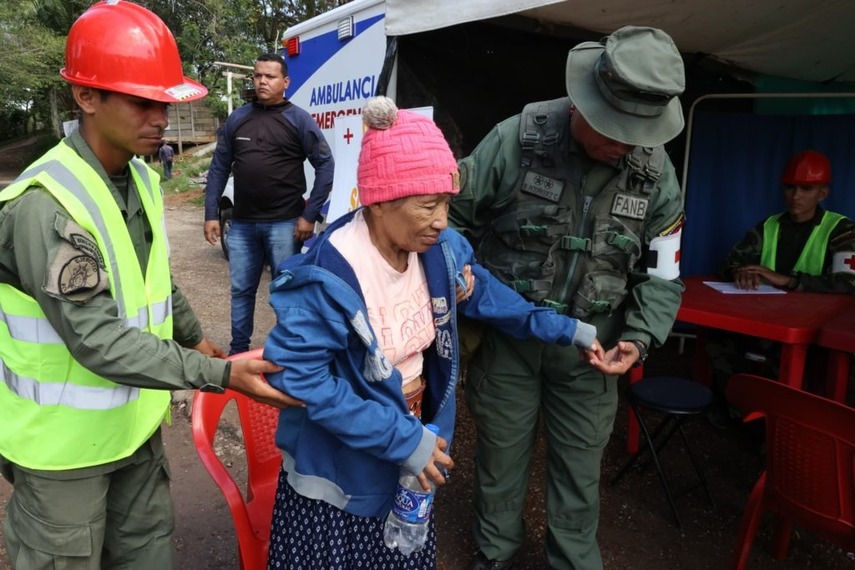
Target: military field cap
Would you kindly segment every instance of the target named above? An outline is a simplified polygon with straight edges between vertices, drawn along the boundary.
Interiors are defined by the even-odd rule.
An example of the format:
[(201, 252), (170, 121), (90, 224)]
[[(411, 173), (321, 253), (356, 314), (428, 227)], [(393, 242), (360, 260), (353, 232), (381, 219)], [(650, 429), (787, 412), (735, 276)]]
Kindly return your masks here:
[(630, 145), (651, 147), (661, 145), (677, 136), (685, 125), (679, 96), (685, 89), (684, 65), (678, 50), (670, 36), (656, 28), (628, 26), (619, 29), (600, 42), (583, 42), (569, 51), (566, 68), (566, 82), (568, 94), (574, 105), (594, 130), (611, 139)]

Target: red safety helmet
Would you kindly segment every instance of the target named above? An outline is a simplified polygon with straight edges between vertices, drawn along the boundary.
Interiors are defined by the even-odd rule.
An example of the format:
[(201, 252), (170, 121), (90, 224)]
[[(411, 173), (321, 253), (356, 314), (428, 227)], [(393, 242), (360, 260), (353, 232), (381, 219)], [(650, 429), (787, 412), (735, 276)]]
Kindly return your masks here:
[(204, 86), (184, 76), (176, 43), (171, 32), (159, 17), (142, 6), (122, 0), (106, 0), (93, 5), (74, 22), (67, 38), (64, 68), (60, 70), (60, 75), (70, 83), (132, 95), (147, 99), (169, 103), (189, 102), (204, 97), (208, 92)]
[(784, 184), (801, 186), (820, 185), (825, 185), (831, 182), (831, 168), (830, 161), (822, 154), (813, 150), (808, 150), (793, 156), (788, 162), (785, 168), (782, 180)]

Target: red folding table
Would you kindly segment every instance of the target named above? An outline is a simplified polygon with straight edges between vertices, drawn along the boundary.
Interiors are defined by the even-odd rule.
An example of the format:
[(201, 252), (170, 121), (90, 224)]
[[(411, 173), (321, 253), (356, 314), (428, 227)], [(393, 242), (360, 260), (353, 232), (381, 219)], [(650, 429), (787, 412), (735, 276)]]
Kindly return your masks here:
[(829, 349), (829, 376), (831, 397), (837, 402), (844, 403), (846, 398), (852, 354), (855, 350), (855, 299), (852, 304), (824, 324), (820, 329), (816, 342), (819, 345)]
[[(821, 328), (834, 318), (846, 312), (855, 313), (855, 295), (796, 292), (789, 291), (783, 294), (724, 294), (704, 284), (704, 281), (718, 281), (710, 277), (688, 277), (683, 280), (686, 287), (677, 317), (677, 321), (773, 340), (781, 343), (780, 382), (801, 389), (808, 345), (817, 341)], [(695, 380), (711, 384), (712, 370), (705, 350), (701, 328), (695, 350), (694, 363)], [(631, 453), (638, 449), (638, 428), (632, 416), (629, 423), (627, 448)], [(842, 334), (832, 331), (825, 334), (830, 338), (843, 338)], [(641, 374), (636, 372), (630, 376), (630, 382), (641, 378)], [(846, 329), (846, 322), (841, 322), (839, 329)]]

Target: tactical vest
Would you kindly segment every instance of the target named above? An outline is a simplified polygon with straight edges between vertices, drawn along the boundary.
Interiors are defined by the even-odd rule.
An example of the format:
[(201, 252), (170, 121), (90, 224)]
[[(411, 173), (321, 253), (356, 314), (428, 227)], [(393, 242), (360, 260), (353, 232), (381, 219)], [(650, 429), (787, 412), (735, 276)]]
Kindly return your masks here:
[[(829, 238), (836, 225), (845, 217), (841, 214), (825, 211), (822, 220), (812, 231), (792, 271), (815, 276), (822, 275)], [(761, 264), (776, 272), (776, 265), (778, 238), (780, 225), (779, 220), (782, 214), (776, 214), (766, 219), (763, 228), (763, 245), (761, 255)]]
[(569, 134), (571, 100), (563, 98), (526, 105), (521, 115), (519, 135), (522, 152), (520, 169), (512, 202), (493, 221), (478, 249), (478, 259), (504, 282), (533, 302), (582, 319), (601, 313), (609, 314), (620, 306), (627, 294), (628, 274), (642, 256), (647, 208), (655, 201), (658, 190), (656, 184), (662, 172), (665, 158), (664, 148), (636, 148), (619, 161), (619, 173), (600, 189), (583, 191), (584, 179), (571, 158), (572, 138)]
[[(8, 284), (0, 284), (0, 455), (22, 467), (44, 470), (65, 470), (108, 463), (131, 455), (153, 434), (169, 411), (170, 392), (142, 389), (116, 384), (87, 370), (76, 361), (45, 316), (35, 299)], [(154, 236), (145, 274), (141, 269), (123, 215), (100, 175), (62, 141), (27, 169), (14, 183), (0, 193), (0, 203), (12, 200), (34, 185), (46, 189), (67, 211), (71, 217), (97, 240), (98, 250), (93, 256), (100, 254), (120, 316), (127, 327), (135, 327), (164, 339), (172, 337), (172, 304), (167, 243), (158, 175), (138, 160), (132, 160), (129, 169)]]

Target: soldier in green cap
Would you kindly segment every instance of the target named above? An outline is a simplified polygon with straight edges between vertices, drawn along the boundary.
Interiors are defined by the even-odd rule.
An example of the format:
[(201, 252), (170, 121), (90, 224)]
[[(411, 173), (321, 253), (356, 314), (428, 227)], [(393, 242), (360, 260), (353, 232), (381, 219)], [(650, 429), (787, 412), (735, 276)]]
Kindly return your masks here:
[(602, 569), (597, 537), (601, 457), (613, 427), (617, 406), (617, 377), (644, 359), (650, 346), (663, 344), (676, 317), (683, 287), (679, 277), (680, 234), (684, 218), (680, 189), (673, 165), (661, 146), (681, 133), (684, 123), (679, 97), (685, 85), (683, 60), (671, 38), (659, 29), (625, 26), (600, 42), (585, 42), (570, 50), (566, 67), (567, 98), (528, 104), (520, 114), (497, 124), (470, 156), (460, 162), (462, 192), (451, 202), (449, 221), (475, 244), (478, 258), (499, 278), (536, 304), (551, 307), (597, 326), (603, 346), (609, 348), (605, 360), (588, 365), (575, 350), (515, 339), (488, 329), (469, 366), (465, 395), (477, 426), (474, 534), (480, 551), (474, 569), (512, 569), (524, 539), (523, 512), (538, 421), (541, 412), (547, 440), (547, 555), (551, 569)]

